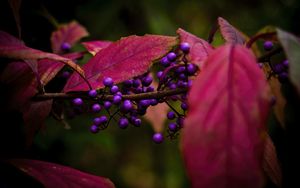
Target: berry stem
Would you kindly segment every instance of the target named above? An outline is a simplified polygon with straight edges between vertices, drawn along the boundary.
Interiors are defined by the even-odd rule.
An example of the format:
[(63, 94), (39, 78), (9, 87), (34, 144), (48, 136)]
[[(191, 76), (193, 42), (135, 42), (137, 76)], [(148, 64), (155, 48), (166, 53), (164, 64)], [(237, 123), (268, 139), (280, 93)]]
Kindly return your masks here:
[[(136, 94), (124, 95), (123, 94), (122, 99), (136, 100), (145, 99), (153, 99), (153, 98), (157, 99), (165, 97), (179, 94), (185, 93), (189, 90), (186, 88), (179, 88), (174, 90), (172, 90), (154, 91), (154, 92), (142, 93)], [(34, 98), (33, 96), (33, 100), (38, 100), (38, 101), (42, 100), (57, 99), (70, 99), (79, 97), (85, 99), (91, 99), (90, 97), (86, 95), (86, 92), (79, 92), (77, 93), (51, 93), (37, 94)], [(103, 100), (111, 100), (113, 99), (113, 95), (105, 95), (101, 94), (99, 97)]]

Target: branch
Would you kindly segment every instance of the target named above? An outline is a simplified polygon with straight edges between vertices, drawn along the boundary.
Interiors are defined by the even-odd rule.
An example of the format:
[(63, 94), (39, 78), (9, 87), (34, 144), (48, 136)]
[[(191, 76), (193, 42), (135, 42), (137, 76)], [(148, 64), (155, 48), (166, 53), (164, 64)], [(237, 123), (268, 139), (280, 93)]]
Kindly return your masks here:
[[(152, 92), (135, 94), (125, 95), (122, 96), (123, 99), (135, 100), (146, 99), (157, 99), (178, 94), (186, 93), (189, 90), (186, 88), (182, 88), (180, 89), (170, 90), (156, 91)], [(81, 92), (79, 93), (50, 93), (38, 94), (32, 98), (34, 99), (32, 100), (38, 100), (38, 101), (42, 100), (57, 99), (70, 99), (79, 97), (85, 99), (91, 99), (86, 92)], [(103, 100), (111, 100), (113, 99), (113, 95), (105, 95), (99, 94), (98, 97), (99, 98)]]
[(282, 47), (277, 47), (279, 48), (276, 48), (273, 50), (263, 55), (256, 60), (259, 62), (268, 62), (271, 56), (275, 55), (281, 52), (282, 51)]

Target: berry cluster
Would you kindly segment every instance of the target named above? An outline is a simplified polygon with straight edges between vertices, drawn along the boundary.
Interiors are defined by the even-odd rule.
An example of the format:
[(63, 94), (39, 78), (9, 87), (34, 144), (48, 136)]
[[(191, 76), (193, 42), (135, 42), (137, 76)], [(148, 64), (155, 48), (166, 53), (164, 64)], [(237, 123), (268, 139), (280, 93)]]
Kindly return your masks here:
[[(190, 50), (190, 45), (187, 43), (181, 43), (178, 49), (170, 52), (164, 57), (160, 61), (157, 66), (159, 70), (155, 73), (156, 77), (152, 77), (149, 71), (144, 74), (125, 81), (121, 83), (115, 84), (113, 79), (109, 77), (103, 78), (103, 84), (105, 88), (98, 91), (96, 90), (90, 90), (88, 93), (89, 98), (96, 102), (90, 105), (90, 110), (94, 113), (101, 113), (102, 109), (109, 115), (101, 115), (94, 118), (90, 130), (93, 134), (107, 128), (111, 120), (113, 119), (117, 121), (120, 128), (125, 129), (131, 124), (136, 127), (140, 127), (142, 123), (141, 116), (145, 115), (148, 107), (158, 105), (156, 104), (164, 102), (173, 110), (167, 113), (167, 119), (171, 121), (168, 125), (167, 136), (172, 139), (176, 137), (183, 126), (184, 117), (188, 108), (186, 98), (186, 93), (160, 98), (150, 95), (141, 99), (139, 98), (130, 97), (130, 101), (127, 96), (134, 96), (138, 94), (145, 93), (169, 90), (174, 90), (178, 88), (189, 88), (192, 83), (191, 76), (194, 76), (198, 72), (198, 67), (194, 64), (188, 62), (186, 56)], [(164, 139), (163, 133), (155, 133), (152, 138), (155, 143), (161, 143)], [(81, 98), (75, 98), (72, 102), (74, 107), (79, 107), (85, 104)], [(172, 105), (178, 100), (181, 109), (179, 113)], [(153, 80), (158, 80), (158, 87), (153, 86)], [(118, 119), (114, 116), (119, 116)]]

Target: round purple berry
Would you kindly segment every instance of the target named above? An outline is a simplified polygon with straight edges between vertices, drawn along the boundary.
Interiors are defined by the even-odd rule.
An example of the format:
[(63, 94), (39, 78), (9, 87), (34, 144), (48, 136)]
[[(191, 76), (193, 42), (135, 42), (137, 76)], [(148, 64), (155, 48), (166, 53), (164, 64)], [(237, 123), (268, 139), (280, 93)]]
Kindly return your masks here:
[(124, 100), (123, 104), (122, 105), (122, 109), (126, 111), (130, 111), (133, 107), (133, 105), (131, 101), (129, 100)]
[(129, 80), (125, 80), (123, 83), (125, 87), (130, 88), (132, 86), (133, 82), (133, 80), (131, 79)]
[(171, 120), (175, 118), (176, 115), (175, 114), (173, 111), (171, 111), (167, 113), (167, 118)]
[(116, 95), (113, 96), (113, 104), (120, 104), (121, 100), (122, 100), (122, 96), (116, 94)]
[(272, 41), (265, 41), (263, 45), (264, 49), (268, 51), (272, 49), (273, 47), (274, 46)]
[(282, 65), (286, 68), (290, 67), (289, 66), (289, 61), (288, 60), (284, 60), (282, 63)]
[(61, 50), (65, 51), (69, 51), (71, 49), (71, 45), (69, 43), (65, 42), (64, 41), (61, 45)]
[(129, 123), (127, 118), (125, 117), (121, 117), (119, 120), (118, 124), (120, 128), (124, 129), (127, 128)]
[(284, 71), (284, 67), (283, 64), (277, 64), (273, 66), (273, 69), (274, 73), (279, 74)]
[(170, 83), (168, 87), (171, 89), (176, 89), (177, 87), (177, 85), (175, 83), (171, 83), (171, 85)]
[(104, 86), (109, 87), (113, 86), (113, 79), (110, 77), (106, 77), (103, 81)]
[(74, 100), (72, 101), (75, 106), (82, 106), (83, 104), (83, 100), (80, 98), (74, 98), (76, 99), (72, 99)]
[(103, 103), (104, 108), (108, 110), (112, 105), (113, 104), (109, 101), (104, 101), (104, 105)]
[(153, 135), (152, 139), (155, 143), (159, 144), (163, 142), (164, 138), (163, 134), (161, 133), (156, 133), (154, 134)]
[(134, 88), (138, 88), (141, 84), (141, 83), (140, 79), (134, 79), (133, 82), (133, 84), (132, 84)]
[(188, 105), (187, 104), (183, 102), (182, 104), (181, 102), (181, 107), (183, 110), (187, 110), (188, 109)]
[(182, 42), (179, 47), (181, 51), (185, 53), (189, 53), (190, 49), (190, 47), (189, 43), (185, 42)]
[(153, 106), (157, 105), (158, 104), (158, 100), (156, 99), (150, 99), (150, 105)]
[(165, 67), (168, 67), (170, 64), (170, 62), (167, 57), (163, 57), (160, 62), (161, 62), (161, 65)]
[(98, 133), (99, 131), (99, 127), (95, 125), (92, 125), (90, 128), (90, 132), (93, 133)]
[(197, 66), (194, 64), (191, 63), (187, 65), (187, 70), (189, 75), (191, 75), (195, 74), (197, 70)]
[(92, 110), (93, 112), (97, 113), (101, 111), (101, 107), (100, 104), (96, 103), (94, 105), (93, 103)]
[(171, 122), (168, 126), (169, 130), (175, 132), (177, 129), (177, 124), (172, 122), (172, 124)]
[(118, 86), (117, 85), (113, 85), (110, 89), (110, 92), (113, 94), (117, 93), (119, 90)]
[(65, 79), (69, 78), (71, 74), (69, 71), (64, 71), (63, 73), (62, 71), (61, 77)]
[(94, 90), (90, 90), (88, 93), (89, 96), (93, 98), (95, 98), (97, 95), (97, 91), (93, 89)]
[(144, 86), (148, 87), (152, 82), (153, 80), (151, 76), (147, 76), (143, 78), (142, 81), (143, 86)]
[(186, 80), (187, 78), (187, 77), (184, 73), (180, 73), (182, 74), (179, 74), (178, 78), (181, 80)]
[(156, 75), (159, 80), (163, 74), (163, 71), (158, 71)]
[(177, 56), (174, 52), (171, 52), (167, 54), (167, 59), (171, 62), (175, 61)]
[(142, 122), (141, 119), (137, 118), (135, 120), (134, 118), (133, 125), (135, 125), (133, 126), (140, 127)]
[(183, 73), (185, 70), (185, 66), (181, 66), (179, 67), (174, 71), (179, 74), (179, 73)]
[(101, 119), (98, 117), (94, 118), (93, 121), (94, 125), (100, 125), (101, 123)]
[(180, 88), (184, 88), (188, 86), (188, 83), (184, 81), (180, 80), (177, 82), (177, 86)]
[(146, 88), (146, 92), (153, 92), (155, 90), (153, 86), (150, 86)]
[(104, 115), (103, 115), (99, 117), (100, 124), (103, 124), (107, 123), (108, 120), (106, 116)]
[(144, 108), (147, 108), (149, 105), (150, 107), (151, 101), (147, 99), (144, 99), (139, 101), (139, 105)]

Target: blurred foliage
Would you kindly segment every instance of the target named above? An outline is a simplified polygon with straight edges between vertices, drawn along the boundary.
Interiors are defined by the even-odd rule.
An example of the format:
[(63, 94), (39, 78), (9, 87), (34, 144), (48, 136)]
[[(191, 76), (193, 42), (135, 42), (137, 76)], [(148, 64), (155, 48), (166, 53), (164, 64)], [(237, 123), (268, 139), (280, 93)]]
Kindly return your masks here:
[[(210, 31), (219, 16), (223, 17), (236, 27), (249, 36), (254, 35), (258, 30), (266, 25), (275, 25), (293, 33), (300, 34), (300, 1), (296, 0), (246, 0), (242, 1), (228, 0), (174, 0), (170, 1), (156, 0), (113, 0), (109, 1), (101, 0), (75, 0), (71, 1), (63, 0), (40, 1), (36, 0), (28, 0), (22, 2), (21, 11), (22, 38), (29, 46), (50, 51), (49, 36), (55, 28), (45, 17), (45, 9), (59, 22), (68, 22), (74, 19), (86, 27), (91, 35), (84, 40), (117, 40), (121, 37), (134, 34), (141, 35), (148, 33), (152, 34), (175, 35), (176, 29), (180, 27), (207, 40)], [(67, 122), (71, 125), (71, 130), (65, 130), (61, 123), (49, 118), (45, 127), (36, 138), (34, 147), (28, 156), (72, 166), (81, 170), (110, 178), (115, 183), (116, 187), (129, 188), (175, 188), (188, 187), (188, 182), (179, 150), (178, 141), (166, 140), (163, 144), (157, 145), (152, 142), (151, 137), (153, 132), (150, 125), (146, 123), (140, 128), (131, 127), (125, 130), (121, 130), (113, 123), (104, 131), (96, 135), (89, 133), (88, 128), (91, 124), (92, 115), (83, 115)], [(17, 35), (15, 23), (7, 2), (1, 1), (0, 12), (0, 29), (4, 30)], [(219, 36), (215, 43), (220, 44), (221, 40)]]

